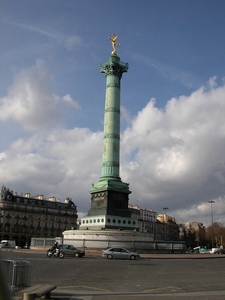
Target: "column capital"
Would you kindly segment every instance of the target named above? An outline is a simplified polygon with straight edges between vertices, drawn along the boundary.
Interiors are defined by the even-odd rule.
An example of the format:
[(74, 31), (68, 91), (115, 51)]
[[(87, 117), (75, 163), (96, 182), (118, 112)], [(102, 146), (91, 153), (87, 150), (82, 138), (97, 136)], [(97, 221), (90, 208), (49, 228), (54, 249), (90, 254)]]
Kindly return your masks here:
[(100, 71), (101, 73), (105, 73), (106, 76), (111, 75), (117, 76), (120, 78), (121, 78), (123, 73), (127, 71), (129, 67), (128, 63), (124, 63), (120, 62), (120, 58), (116, 55), (111, 55), (106, 63), (100, 65)]

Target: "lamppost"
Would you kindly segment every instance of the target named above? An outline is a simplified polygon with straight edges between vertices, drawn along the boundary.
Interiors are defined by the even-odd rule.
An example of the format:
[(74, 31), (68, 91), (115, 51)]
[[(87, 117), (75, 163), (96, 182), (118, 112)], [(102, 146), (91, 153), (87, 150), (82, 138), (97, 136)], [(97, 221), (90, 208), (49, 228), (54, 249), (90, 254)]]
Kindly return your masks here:
[(166, 239), (166, 225), (165, 218), (164, 217), (165, 215), (166, 218), (166, 212), (169, 208), (165, 207), (162, 209), (165, 210), (165, 213), (163, 217), (164, 221), (165, 230), (164, 228), (165, 233), (164, 231), (165, 237), (165, 241)]
[(212, 200), (209, 200), (211, 201), (207, 201), (211, 204), (211, 220), (212, 234), (212, 247), (213, 249), (214, 239), (214, 235), (213, 220), (213, 213), (212, 204), (216, 202)]

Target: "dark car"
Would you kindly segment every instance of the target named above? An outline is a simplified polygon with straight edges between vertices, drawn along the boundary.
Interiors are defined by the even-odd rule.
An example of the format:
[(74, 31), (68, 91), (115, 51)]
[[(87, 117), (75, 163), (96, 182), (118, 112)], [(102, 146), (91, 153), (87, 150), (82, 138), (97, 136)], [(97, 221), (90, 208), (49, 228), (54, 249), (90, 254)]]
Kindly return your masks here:
[(139, 254), (135, 252), (131, 252), (128, 250), (124, 248), (120, 248), (115, 247), (111, 248), (108, 248), (104, 250), (103, 251), (102, 256), (107, 258), (110, 259), (114, 258), (123, 259), (128, 259), (135, 260), (136, 258), (140, 258), (140, 256)]
[(30, 245), (29, 247), (28, 243), (26, 243), (23, 248), (26, 249), (30, 249)]
[(64, 244), (59, 244), (58, 246), (61, 252), (66, 256), (82, 257), (85, 256), (85, 252), (84, 250), (80, 250), (76, 248), (72, 245)]
[(214, 254), (225, 254), (225, 249), (221, 248), (219, 248), (215, 250)]

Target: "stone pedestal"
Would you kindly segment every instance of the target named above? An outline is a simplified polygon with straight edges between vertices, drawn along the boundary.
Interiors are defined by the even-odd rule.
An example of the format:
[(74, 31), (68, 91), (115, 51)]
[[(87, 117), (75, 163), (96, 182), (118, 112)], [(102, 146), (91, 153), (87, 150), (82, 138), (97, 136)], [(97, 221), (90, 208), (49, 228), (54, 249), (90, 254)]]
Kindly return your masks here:
[(138, 232), (138, 223), (137, 219), (129, 217), (123, 217), (115, 215), (108, 215), (102, 214), (104, 215), (96, 215), (90, 216), (88, 215), (82, 218), (81, 221), (80, 230), (102, 230), (109, 229), (128, 230), (137, 230)]
[(124, 230), (68, 230), (63, 232), (63, 243), (67, 244), (71, 244), (78, 248), (99, 249), (104, 249), (108, 247), (123, 247), (129, 249), (152, 249), (154, 246), (153, 236), (148, 233), (141, 233), (134, 230)]

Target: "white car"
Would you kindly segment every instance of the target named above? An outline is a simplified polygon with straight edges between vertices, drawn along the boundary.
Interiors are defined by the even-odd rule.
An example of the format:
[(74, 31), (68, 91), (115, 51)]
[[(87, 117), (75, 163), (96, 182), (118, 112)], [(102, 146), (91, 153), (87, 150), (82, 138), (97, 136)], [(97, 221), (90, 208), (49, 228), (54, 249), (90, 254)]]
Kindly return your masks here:
[(139, 254), (135, 252), (131, 252), (128, 250), (124, 248), (112, 247), (113, 248), (108, 248), (103, 250), (102, 256), (105, 257), (109, 259), (117, 258), (118, 259), (128, 259), (135, 260), (136, 258), (140, 258), (140, 256)]
[(214, 254), (218, 252), (217, 251), (220, 249), (218, 248), (213, 248), (210, 250), (209, 251), (210, 254)]

